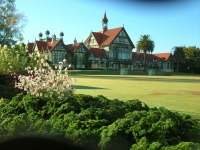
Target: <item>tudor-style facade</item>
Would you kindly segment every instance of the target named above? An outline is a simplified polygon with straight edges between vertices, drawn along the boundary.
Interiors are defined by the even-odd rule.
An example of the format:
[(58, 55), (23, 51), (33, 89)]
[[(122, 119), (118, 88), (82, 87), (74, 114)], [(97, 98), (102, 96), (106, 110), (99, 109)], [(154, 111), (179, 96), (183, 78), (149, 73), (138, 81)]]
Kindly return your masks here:
[(74, 43), (75, 44), (70, 44), (66, 45), (66, 49), (67, 47), (68, 51), (69, 49), (72, 55), (73, 56), (69, 59), (69, 58), (68, 56), (69, 61), (67, 62), (70, 62), (72, 66), (73, 69), (87, 69), (88, 67), (88, 49), (86, 47), (82, 42), (78, 43), (77, 42), (75, 38)]
[[(122, 27), (111, 29), (108, 30), (108, 20), (105, 12), (103, 19), (102, 20), (102, 31), (98, 32), (91, 32), (87, 39), (86, 39), (84, 43), (89, 49), (94, 48), (100, 49), (104, 50), (107, 56), (107, 60), (106, 61), (107, 65), (106, 66), (111, 69), (117, 69), (125, 67), (130, 67), (132, 58), (132, 49), (135, 48), (135, 47), (127, 33), (124, 27)], [(94, 65), (97, 66), (99, 65)]]
[[(63, 39), (64, 34), (62, 31), (60, 34), (60, 38), (56, 38), (55, 34), (49, 37), (50, 32), (47, 30), (45, 33), (47, 38), (42, 38), (42, 32), (39, 33), (39, 40), (32, 43), (28, 43), (28, 48), (30, 53), (36, 50), (41, 52), (45, 52), (49, 54), (49, 59), (54, 65), (58, 65), (60, 61), (63, 61), (63, 59), (67, 59), (67, 64), (71, 64), (73, 70), (74, 69), (116, 69), (126, 68), (129, 70), (143, 70), (143, 63), (144, 63), (143, 59), (144, 55), (141, 53), (131, 52), (135, 47), (124, 27), (120, 27), (112, 29), (108, 29), (108, 20), (105, 12), (102, 21), (102, 30), (98, 32), (91, 32), (85, 42), (81, 42), (77, 43), (76, 38), (73, 43), (74, 44), (69, 44), (65, 45)], [(147, 68), (151, 69), (152, 68), (157, 69), (164, 72), (173, 72), (173, 57), (171, 53), (161, 53), (159, 54), (147, 54)]]
[(46, 38), (42, 38), (43, 35), (40, 31), (39, 36), (39, 40), (37, 41), (36, 39), (34, 43), (28, 43), (28, 48), (30, 53), (34, 51), (45, 52), (43, 53), (48, 53), (49, 59), (54, 65), (58, 65), (60, 61), (64, 61), (63, 60), (68, 58), (68, 55), (72, 55), (68, 49), (67, 50), (64, 43), (63, 42), (63, 38), (64, 34), (62, 31), (60, 34), (60, 38), (58, 39), (55, 34), (51, 36), (53, 37), (51, 39), (49, 36), (50, 33), (47, 29), (46, 34)]

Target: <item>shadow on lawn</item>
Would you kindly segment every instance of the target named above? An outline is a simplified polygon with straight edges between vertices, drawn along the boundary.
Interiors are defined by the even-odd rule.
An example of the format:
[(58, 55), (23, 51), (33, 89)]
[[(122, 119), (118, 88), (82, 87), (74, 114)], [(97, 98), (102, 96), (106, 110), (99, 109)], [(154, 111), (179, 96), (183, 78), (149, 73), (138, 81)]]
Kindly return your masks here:
[(188, 78), (189, 79), (184, 78), (184, 79), (182, 78), (178, 79), (180, 78), (175, 78), (171, 77), (170, 79), (170, 77), (166, 78), (162, 78), (156, 77), (156, 76), (152, 78), (151, 76), (147, 77), (149, 76), (143, 77), (145, 76), (140, 77), (136, 76), (127, 76), (119, 75), (121, 76), (116, 76), (102, 75), (104, 76), (99, 75), (95, 76), (97, 75), (90, 76), (92, 75), (82, 75), (82, 77), (87, 78), (105, 79), (110, 80), (115, 80), (119, 79), (122, 80), (143, 81), (148, 81), (152, 82), (150, 81), (165, 82), (180, 82), (191, 83), (195, 83), (199, 84), (200, 83), (200, 79)]
[(78, 85), (74, 85), (75, 89), (91, 89), (89, 90), (96, 89), (105, 89), (107, 88), (102, 88), (90, 86), (86, 86)]

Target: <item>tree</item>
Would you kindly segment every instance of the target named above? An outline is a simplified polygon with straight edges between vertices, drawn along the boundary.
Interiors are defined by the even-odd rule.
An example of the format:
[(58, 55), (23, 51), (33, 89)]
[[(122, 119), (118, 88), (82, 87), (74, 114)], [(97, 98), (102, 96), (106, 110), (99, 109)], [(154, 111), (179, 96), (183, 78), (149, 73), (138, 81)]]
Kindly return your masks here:
[(19, 40), (23, 39), (21, 32), (25, 24), (26, 20), (25, 16), (21, 13), (17, 11), (15, 4), (15, 0), (0, 0), (0, 44), (7, 45), (12, 45), (16, 44), (16, 39), (20, 39)]
[(200, 48), (199, 48), (195, 46), (191, 46), (187, 47), (183, 47), (183, 51), (185, 56), (186, 61), (186, 65), (185, 66), (187, 70), (193, 73), (195, 72), (196, 73), (200, 73), (200, 71), (199, 72), (196, 70), (200, 70), (200, 52)]
[(137, 52), (143, 51), (144, 53), (144, 71), (146, 71), (146, 53), (148, 52), (152, 53), (154, 49), (155, 46), (154, 41), (153, 42), (150, 38), (150, 35), (141, 35), (140, 40), (137, 42), (136, 49)]
[(180, 67), (180, 63), (184, 61), (185, 59), (185, 55), (183, 49), (183, 47), (179, 47), (177, 46), (173, 48), (174, 50), (174, 61), (176, 62), (177, 66), (177, 72), (179, 72)]

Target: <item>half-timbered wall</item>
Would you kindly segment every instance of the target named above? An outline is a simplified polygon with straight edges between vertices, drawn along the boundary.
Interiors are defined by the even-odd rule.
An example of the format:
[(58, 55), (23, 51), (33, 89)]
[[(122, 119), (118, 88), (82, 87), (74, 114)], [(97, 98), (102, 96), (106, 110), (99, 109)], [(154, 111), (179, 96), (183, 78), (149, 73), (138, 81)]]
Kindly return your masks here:
[(52, 51), (51, 54), (51, 59), (54, 64), (60, 64), (58, 63), (62, 61), (67, 58), (66, 57), (67, 52), (63, 46), (61, 42), (60, 41)]

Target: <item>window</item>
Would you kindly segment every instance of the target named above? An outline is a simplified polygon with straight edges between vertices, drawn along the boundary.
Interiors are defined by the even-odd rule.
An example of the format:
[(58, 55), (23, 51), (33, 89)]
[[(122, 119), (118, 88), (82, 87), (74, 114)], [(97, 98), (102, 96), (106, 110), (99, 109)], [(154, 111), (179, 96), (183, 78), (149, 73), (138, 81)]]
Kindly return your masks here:
[(55, 51), (52, 53), (52, 57), (53, 63), (58, 64), (59, 62), (64, 60), (65, 58), (65, 53), (60, 53), (59, 51)]
[(94, 60), (95, 58), (94, 59), (94, 54), (92, 54), (94, 53), (90, 54), (89, 60)]
[(117, 59), (129, 59), (129, 51), (125, 49), (118, 49), (117, 52)]
[(84, 65), (86, 61), (85, 60), (85, 54), (83, 53), (77, 53), (76, 55), (77, 61), (76, 59), (77, 65)]
[(124, 43), (125, 42), (125, 38), (121, 37), (119, 39), (120, 42)]

